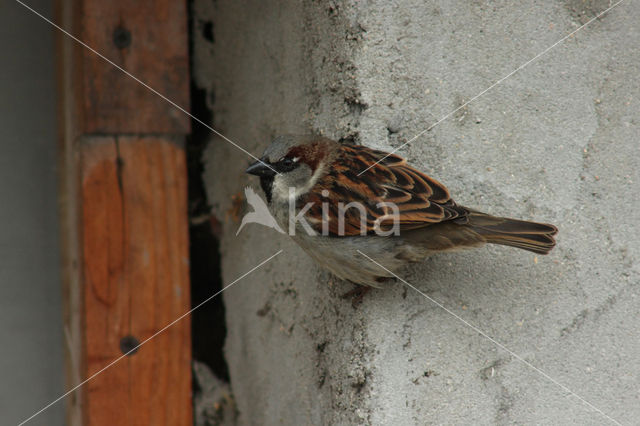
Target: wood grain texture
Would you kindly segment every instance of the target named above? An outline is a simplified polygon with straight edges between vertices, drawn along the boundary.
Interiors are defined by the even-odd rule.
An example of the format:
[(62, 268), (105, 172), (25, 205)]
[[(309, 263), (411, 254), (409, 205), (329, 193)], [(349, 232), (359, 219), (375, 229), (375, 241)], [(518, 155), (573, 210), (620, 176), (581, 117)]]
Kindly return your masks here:
[[(142, 342), (189, 310), (188, 250), (187, 229), (186, 167), (184, 151), (172, 142), (152, 137), (93, 137), (81, 145), (81, 207), (84, 290), (83, 300), (84, 318), (83, 336), (85, 364), (83, 377), (88, 377), (122, 355), (120, 344), (122, 337), (131, 336)], [(190, 319), (186, 317), (86, 384), (83, 391), (83, 424), (88, 425), (189, 425), (192, 421), (190, 363)]]
[[(187, 179), (184, 149), (175, 142), (183, 142), (190, 129), (189, 117), (99, 56), (60, 33), (58, 42), (61, 191), (61, 215), (63, 238), (66, 358), (68, 388), (73, 387), (122, 356), (121, 339), (128, 336), (142, 342), (189, 310)], [(57, 20), (64, 29), (183, 108), (189, 106), (189, 82), (186, 2), (167, 0), (108, 1), (94, 0), (57, 0)], [(192, 425), (191, 379), (191, 326), (187, 316), (148, 342), (135, 353), (121, 360), (91, 380), (68, 397), (68, 423), (73, 426), (142, 425)]]
[[(79, 39), (154, 89), (185, 109), (189, 109), (189, 76), (186, 2), (167, 0), (108, 1), (98, 0), (84, 0), (74, 5), (70, 19), (75, 33)], [(80, 133), (154, 133), (188, 133), (190, 126), (189, 117), (86, 48), (76, 44), (76, 81), (82, 84), (77, 92), (76, 107), (82, 119)]]

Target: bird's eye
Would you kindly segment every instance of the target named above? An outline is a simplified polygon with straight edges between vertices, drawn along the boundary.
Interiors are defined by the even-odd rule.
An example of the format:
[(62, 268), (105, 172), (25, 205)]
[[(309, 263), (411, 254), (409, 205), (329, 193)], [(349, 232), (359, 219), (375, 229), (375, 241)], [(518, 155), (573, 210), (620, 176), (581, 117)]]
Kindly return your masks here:
[(277, 162), (278, 170), (284, 172), (292, 170), (297, 167), (299, 159), (300, 158), (294, 157), (295, 158), (289, 157), (283, 157)]

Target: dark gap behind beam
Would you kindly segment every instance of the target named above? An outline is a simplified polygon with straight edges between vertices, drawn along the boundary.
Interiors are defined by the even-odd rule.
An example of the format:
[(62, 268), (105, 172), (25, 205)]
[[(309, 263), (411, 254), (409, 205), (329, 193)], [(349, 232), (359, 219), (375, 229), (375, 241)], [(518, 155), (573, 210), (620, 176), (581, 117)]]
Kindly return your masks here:
[[(197, 121), (192, 120), (192, 134), (187, 138), (186, 153), (187, 157), (188, 177), (190, 257), (191, 305), (194, 307), (221, 289), (222, 285), (220, 262), (219, 242), (213, 232), (210, 216), (210, 209), (203, 179), (204, 168), (202, 158), (205, 149), (211, 137), (210, 131)], [(192, 355), (194, 359), (206, 364), (219, 379), (229, 382), (228, 366), (224, 357), (223, 347), (226, 336), (225, 309), (222, 296), (217, 296), (193, 312), (191, 316), (192, 330)], [(207, 91), (195, 86), (194, 79), (190, 77), (191, 112), (194, 116), (206, 123), (212, 123), (212, 112), (206, 102)], [(193, 0), (189, 0), (189, 47), (190, 67), (193, 71), (193, 48), (194, 24), (197, 17), (193, 16)]]

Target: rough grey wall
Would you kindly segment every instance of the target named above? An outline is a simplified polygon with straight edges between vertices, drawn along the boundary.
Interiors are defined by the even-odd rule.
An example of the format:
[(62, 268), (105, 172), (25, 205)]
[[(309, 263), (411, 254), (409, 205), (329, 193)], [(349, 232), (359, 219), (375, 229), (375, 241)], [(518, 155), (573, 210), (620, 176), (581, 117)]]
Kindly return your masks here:
[[(28, 417), (64, 392), (64, 378), (61, 294), (59, 260), (56, 171), (56, 153), (54, 44), (52, 27), (14, 1), (0, 3), (0, 140), (0, 425), (14, 425)], [(29, 425), (59, 426), (64, 424), (64, 404), (58, 404), (32, 420)], [(52, 6), (50, 1), (29, 1), (32, 6), (50, 17)]]
[[(640, 267), (640, 184), (639, 127), (640, 7), (629, 0), (461, 110), (401, 151), (412, 163), (447, 184), (457, 202), (496, 214), (549, 221), (560, 226), (559, 246), (546, 258), (499, 246), (435, 257), (402, 272), (409, 282), (618, 421), (631, 425), (639, 419), (640, 346), (638, 304)], [(515, 424), (604, 424), (609, 420), (401, 282), (392, 290), (371, 292), (357, 311), (338, 296), (352, 287), (319, 270), (286, 236), (253, 224), (236, 237), (238, 205), (234, 198), (251, 180), (242, 174), (250, 158), (217, 137), (208, 150), (206, 180), (215, 215), (222, 224), (223, 275), (227, 284), (281, 248), (285, 253), (224, 292), (229, 333), (226, 348), (235, 397), (243, 424)], [(523, 2), (447, 1), (226, 1), (196, 0), (195, 82), (209, 92), (215, 127), (256, 155), (277, 133), (314, 132), (387, 150), (399, 146), (609, 6), (609, 1), (527, 1)], [(208, 22), (214, 22), (212, 42), (198, 31)]]

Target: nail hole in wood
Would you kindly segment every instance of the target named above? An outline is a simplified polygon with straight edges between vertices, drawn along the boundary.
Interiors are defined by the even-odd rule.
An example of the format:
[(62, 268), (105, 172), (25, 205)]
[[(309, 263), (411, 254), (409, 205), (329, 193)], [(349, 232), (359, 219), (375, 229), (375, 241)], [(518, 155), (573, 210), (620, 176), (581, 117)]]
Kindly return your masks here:
[(134, 336), (128, 335), (121, 338), (120, 343), (120, 349), (122, 353), (128, 356), (131, 356), (137, 353), (140, 342)]
[(130, 31), (122, 26), (115, 27), (113, 34), (113, 41), (115, 46), (119, 49), (123, 49), (128, 48), (131, 44), (132, 40), (132, 36)]

